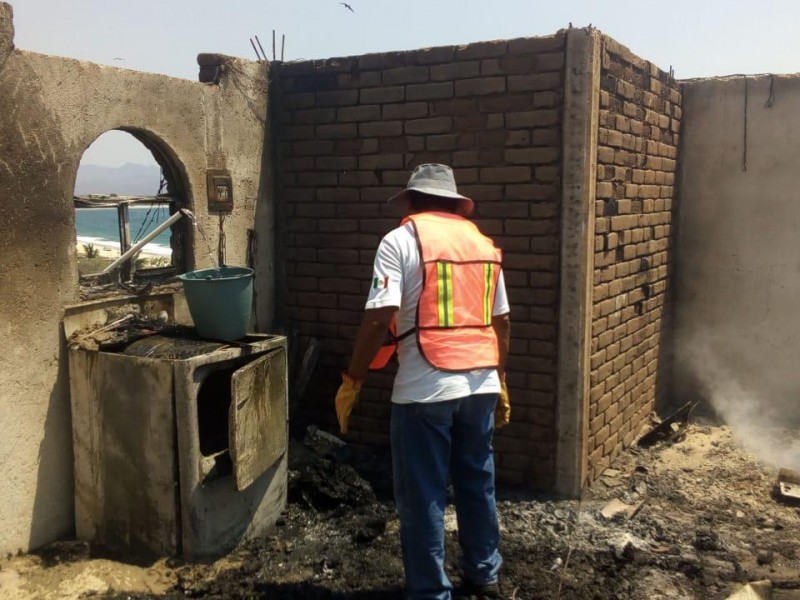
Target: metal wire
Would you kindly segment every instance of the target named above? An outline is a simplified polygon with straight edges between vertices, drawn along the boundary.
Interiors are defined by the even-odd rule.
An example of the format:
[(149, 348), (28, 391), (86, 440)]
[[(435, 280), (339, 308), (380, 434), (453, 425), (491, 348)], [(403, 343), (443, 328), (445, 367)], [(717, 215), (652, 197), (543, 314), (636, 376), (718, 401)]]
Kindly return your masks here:
[[(165, 205), (162, 203), (152, 202), (136, 234), (133, 239), (134, 243), (139, 241), (142, 235), (145, 235), (151, 226), (160, 221), (159, 217), (161, 209)], [(160, 180), (157, 195), (161, 195), (167, 187), (168, 183), (162, 170), (160, 174)]]

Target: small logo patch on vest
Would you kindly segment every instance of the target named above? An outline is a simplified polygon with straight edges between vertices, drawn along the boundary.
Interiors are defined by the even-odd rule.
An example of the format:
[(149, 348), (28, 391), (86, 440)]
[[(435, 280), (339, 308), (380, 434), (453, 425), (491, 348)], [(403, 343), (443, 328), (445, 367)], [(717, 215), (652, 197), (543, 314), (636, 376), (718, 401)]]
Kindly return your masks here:
[(378, 277), (373, 278), (372, 288), (377, 290), (378, 289), (388, 289), (389, 277), (387, 276), (382, 278)]

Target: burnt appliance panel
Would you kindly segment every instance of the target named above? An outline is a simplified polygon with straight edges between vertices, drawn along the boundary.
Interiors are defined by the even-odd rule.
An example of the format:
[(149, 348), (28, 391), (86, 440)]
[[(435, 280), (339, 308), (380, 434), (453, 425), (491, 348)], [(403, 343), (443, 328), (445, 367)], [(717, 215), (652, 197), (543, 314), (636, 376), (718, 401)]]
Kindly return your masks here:
[(119, 353), (70, 349), (70, 363), (76, 479), (76, 529), (79, 538), (90, 540), (117, 551), (163, 555), (210, 556), (230, 550), (243, 540), (261, 534), (276, 521), (286, 502), (288, 408), (287, 401), (286, 340), (281, 336), (253, 335), (233, 345), (156, 335), (138, 340)]

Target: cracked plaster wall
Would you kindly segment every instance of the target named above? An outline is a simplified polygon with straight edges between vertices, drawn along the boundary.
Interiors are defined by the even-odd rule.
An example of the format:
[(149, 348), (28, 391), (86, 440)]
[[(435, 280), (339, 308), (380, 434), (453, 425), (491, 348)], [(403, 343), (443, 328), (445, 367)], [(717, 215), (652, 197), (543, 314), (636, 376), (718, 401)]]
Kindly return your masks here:
[[(256, 228), (259, 248), (256, 262), (257, 324), (262, 331), (271, 326), (273, 289), (271, 177), (267, 122), (266, 65), (215, 55), (202, 55), (204, 62), (220, 65), (219, 84), (206, 84), (13, 49), (12, 7), (0, 1), (0, 209), (0, 338), (4, 345), (0, 359), (0, 462), (4, 475), (0, 482), (0, 552), (34, 548), (69, 533), (73, 527), (73, 475), (66, 347), (59, 327), (65, 306), (79, 302), (72, 196), (77, 169), (83, 152), (101, 133), (122, 127), (143, 134), (167, 153), (180, 171), (188, 201), (216, 254), (219, 219), (206, 211), (206, 169), (227, 168), (233, 177), (234, 211), (224, 219), (228, 265), (244, 265), (246, 260), (248, 229)], [(193, 262), (198, 269), (210, 265), (204, 241), (197, 236)]]

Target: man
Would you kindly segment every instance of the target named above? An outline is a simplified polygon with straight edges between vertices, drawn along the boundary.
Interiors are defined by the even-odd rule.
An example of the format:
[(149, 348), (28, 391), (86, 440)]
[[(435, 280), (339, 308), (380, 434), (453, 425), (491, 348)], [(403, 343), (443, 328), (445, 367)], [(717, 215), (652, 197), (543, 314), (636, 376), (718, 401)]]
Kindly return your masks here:
[[(397, 346), (399, 365), (392, 396), (391, 437), (395, 498), (401, 525), (400, 532), (408, 598), (415, 600), (450, 600), (452, 586), (444, 570), (444, 514), (449, 476), (452, 481), (458, 524), (465, 595), (477, 598), (499, 598), (497, 579), (501, 561), (495, 496), (492, 442), (493, 429), (507, 424), (511, 413), (503, 375), (510, 334), (509, 308), (500, 264), (501, 252), (466, 218), (474, 209), (473, 201), (458, 194), (452, 170), (446, 165), (429, 164), (415, 168), (406, 189), (389, 201), (401, 203), (407, 215), (400, 226), (385, 236), (377, 251), (370, 294), (348, 370), (335, 400), (341, 431), (347, 433), (348, 419), (369, 368), (384, 366)], [(392, 331), (392, 345), (381, 347), (388, 329)]]

